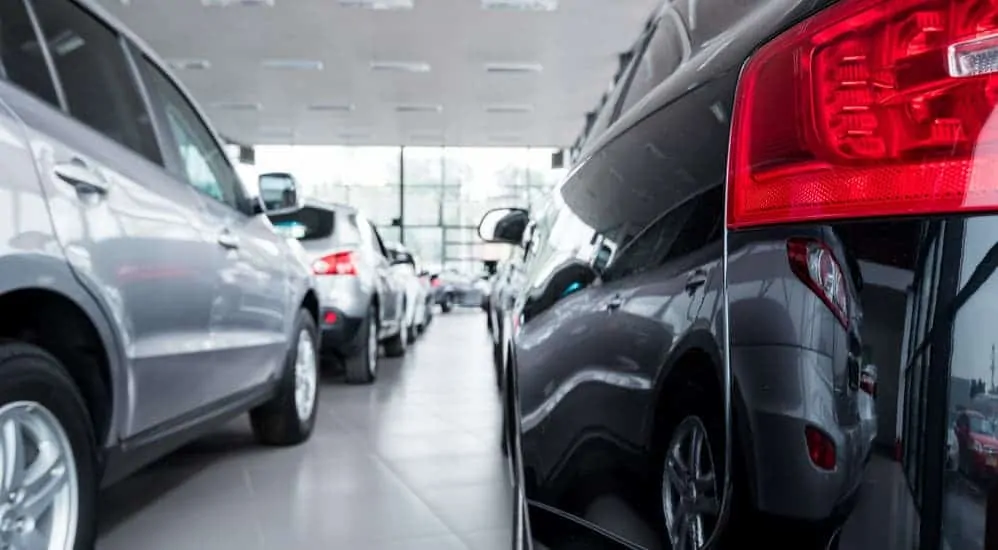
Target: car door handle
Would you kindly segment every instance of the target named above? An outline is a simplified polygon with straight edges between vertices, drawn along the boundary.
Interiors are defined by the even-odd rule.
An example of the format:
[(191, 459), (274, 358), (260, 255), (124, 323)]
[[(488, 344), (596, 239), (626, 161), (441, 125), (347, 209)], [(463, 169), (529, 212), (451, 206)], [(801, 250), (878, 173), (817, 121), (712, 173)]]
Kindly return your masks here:
[(690, 294), (693, 294), (697, 289), (706, 284), (707, 280), (707, 274), (705, 270), (697, 269), (688, 277), (685, 287)]
[(109, 189), (108, 183), (96, 172), (88, 167), (81, 160), (75, 159), (72, 161), (55, 164), (54, 171), (59, 178), (73, 186), (81, 193), (87, 193), (103, 195), (107, 193)]
[(227, 249), (232, 250), (239, 248), (239, 241), (238, 237), (231, 232), (226, 230), (220, 233), (217, 240), (218, 244)]
[(621, 308), (625, 300), (618, 294), (611, 297), (609, 301), (605, 303), (604, 309), (608, 311), (615, 311)]

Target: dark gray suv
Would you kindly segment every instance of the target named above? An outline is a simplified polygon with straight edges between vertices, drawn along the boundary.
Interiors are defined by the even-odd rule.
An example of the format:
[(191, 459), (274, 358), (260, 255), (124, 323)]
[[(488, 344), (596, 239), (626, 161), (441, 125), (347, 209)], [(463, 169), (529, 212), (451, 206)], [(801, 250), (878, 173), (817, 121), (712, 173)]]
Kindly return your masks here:
[(204, 116), (154, 54), (91, 2), (64, 0), (11, 0), (0, 3), (0, 150), (4, 176), (0, 188), (0, 383), (0, 548), (91, 549), (94, 543), (97, 486), (111, 483), (216, 424), (249, 411), (256, 436), (265, 444), (290, 445), (305, 441), (312, 431), (317, 411), (317, 302), (307, 258), (299, 244), (276, 235), (259, 202), (244, 188)]

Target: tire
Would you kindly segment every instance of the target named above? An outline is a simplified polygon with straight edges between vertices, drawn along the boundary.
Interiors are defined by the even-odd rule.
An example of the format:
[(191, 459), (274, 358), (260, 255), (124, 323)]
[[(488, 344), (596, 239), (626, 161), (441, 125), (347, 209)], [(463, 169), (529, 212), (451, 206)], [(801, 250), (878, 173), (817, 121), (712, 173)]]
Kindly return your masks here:
[(422, 332), (418, 328), (415, 321), (406, 328), (408, 336), (408, 341), (413, 342), (417, 339), (418, 335)]
[[(77, 550), (89, 550), (94, 548), (96, 533), (96, 515), (98, 478), (95, 439), (89, 413), (80, 392), (67, 372), (54, 357), (34, 346), (16, 342), (0, 341), (0, 429), (7, 425), (21, 428), (21, 445), (32, 438), (27, 435), (43, 428), (55, 444), (51, 448), (58, 448), (61, 456), (61, 473), (66, 476), (66, 485), (59, 491), (67, 491), (66, 522), (76, 522), (75, 539), (71, 547)], [(55, 503), (43, 510), (47, 515), (56, 516), (59, 504)], [(31, 418), (31, 424), (11, 420), (15, 414), (17, 418)], [(39, 455), (35, 454), (31, 466), (35, 465)], [(17, 500), (24, 503), (23, 493)], [(76, 502), (72, 503), (74, 488)], [(71, 530), (71, 523), (63, 524)], [(13, 547), (20, 547), (15, 539)], [(57, 474), (55, 468), (48, 471)]]
[(250, 411), (251, 425), (255, 436), (261, 444), (274, 446), (289, 446), (301, 444), (310, 438), (316, 421), (320, 381), (318, 331), (314, 320), (309, 312), (303, 309), (298, 313), (292, 342), (289, 346), (283, 372), (276, 395), (268, 402)]
[[(721, 510), (723, 491), (723, 478), (720, 474), (724, 465), (724, 441), (725, 433), (721, 411), (710, 406), (714, 401), (703, 395), (699, 389), (690, 388), (681, 392), (672, 392), (668, 399), (674, 399), (678, 396), (676, 407), (665, 414), (665, 418), (660, 419), (663, 427), (657, 434), (654, 457), (657, 473), (652, 495), (658, 512), (660, 534), (664, 542), (671, 543), (666, 507), (666, 483), (678, 497), (681, 487), (668, 481), (672, 478), (667, 470), (674, 462), (667, 459), (678, 444), (680, 450), (698, 431), (705, 440), (699, 459), (705, 473), (707, 469), (705, 465), (709, 460), (709, 468), (714, 480), (713, 485), (699, 488), (701, 492), (712, 493), (716, 504), (717, 516), (702, 515), (704, 542), (717, 530)], [(728, 539), (729, 530), (724, 530), (719, 548), (728, 547), (723, 541)], [(686, 480), (682, 487), (689, 486)], [(671, 466), (675, 472), (678, 466)], [(678, 516), (676, 521), (683, 521)]]
[(348, 358), (345, 365), (345, 374), (346, 382), (352, 384), (370, 384), (376, 379), (377, 375), (379, 345), (378, 338), (378, 309), (372, 304), (369, 308), (366, 318), (358, 334), (358, 340), (362, 343), (360, 352), (354, 357)]
[(450, 294), (446, 294), (443, 301), (440, 306), (442, 313), (449, 313), (453, 308), (453, 296)]
[(385, 342), (385, 353), (387, 357), (395, 358), (404, 356), (408, 345), (409, 337), (409, 331), (407, 327), (400, 327), (399, 331)]

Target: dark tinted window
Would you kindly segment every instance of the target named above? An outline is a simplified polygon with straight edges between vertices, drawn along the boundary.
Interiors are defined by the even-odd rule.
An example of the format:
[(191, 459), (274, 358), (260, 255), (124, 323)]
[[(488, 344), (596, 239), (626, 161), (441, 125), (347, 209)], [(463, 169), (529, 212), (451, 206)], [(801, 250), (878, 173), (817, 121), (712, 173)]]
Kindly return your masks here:
[(107, 136), (157, 163), (162, 161), (151, 123), (122, 46), (116, 33), (74, 3), (63, 0), (35, 0), (33, 4), (50, 50), (72, 116)]
[(270, 215), (269, 217), (275, 226), (300, 227), (298, 239), (303, 241), (323, 239), (334, 236), (336, 218), (335, 213), (329, 210), (310, 207), (306, 207), (291, 213)]
[(683, 52), (681, 30), (676, 25), (674, 21), (668, 14), (661, 18), (651, 39), (632, 71), (628, 88), (619, 112), (624, 112), (640, 100), (650, 91), (678, 68), (683, 58)]
[(647, 229), (640, 233), (622, 250), (617, 258), (610, 266), (604, 278), (608, 280), (614, 280), (636, 274), (659, 265), (668, 255), (670, 250), (677, 241), (684, 227), (696, 209), (697, 199), (692, 199), (676, 207), (652, 223)]
[(707, 191), (702, 195), (693, 200), (692, 214), (687, 217), (686, 223), (670, 249), (661, 258), (657, 259), (660, 264), (675, 258), (679, 258), (696, 251), (715, 241), (720, 239), (722, 231), (724, 201), (722, 185)]
[(215, 140), (207, 127), (195, 110), (169, 78), (146, 58), (142, 57), (140, 62), (142, 73), (163, 123), (166, 136), (176, 150), (179, 165), (170, 164), (169, 169), (204, 194), (239, 210), (240, 182), (223, 150)]
[(22, 0), (8, 0), (0, 4), (0, 76), (18, 85), (53, 105), (58, 106), (57, 94), (37, 38)]

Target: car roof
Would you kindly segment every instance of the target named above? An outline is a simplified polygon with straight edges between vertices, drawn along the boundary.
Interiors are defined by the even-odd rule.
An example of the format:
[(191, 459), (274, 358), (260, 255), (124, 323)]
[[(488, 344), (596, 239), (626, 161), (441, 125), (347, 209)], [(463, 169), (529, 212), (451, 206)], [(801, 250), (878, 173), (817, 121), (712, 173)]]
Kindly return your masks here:
[(344, 211), (353, 213), (357, 212), (357, 208), (345, 204), (334, 202), (329, 202), (318, 199), (309, 198), (304, 200), (303, 205), (305, 207), (317, 208), (332, 211)]

